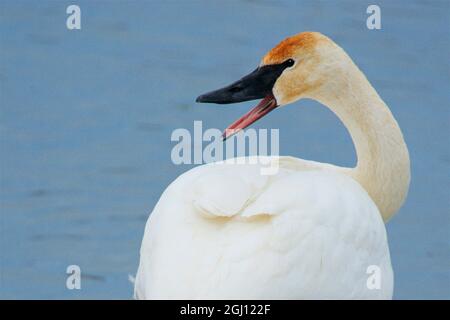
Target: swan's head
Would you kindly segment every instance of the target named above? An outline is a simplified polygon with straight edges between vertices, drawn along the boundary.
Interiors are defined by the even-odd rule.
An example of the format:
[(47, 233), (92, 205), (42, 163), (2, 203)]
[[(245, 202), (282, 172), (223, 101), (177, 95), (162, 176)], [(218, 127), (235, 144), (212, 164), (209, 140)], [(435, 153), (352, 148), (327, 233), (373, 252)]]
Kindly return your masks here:
[(256, 107), (227, 128), (224, 134), (224, 139), (243, 129), (278, 107), (291, 103), (304, 97), (310, 96), (315, 90), (319, 89), (333, 71), (329, 66), (334, 64), (333, 53), (337, 47), (328, 37), (316, 32), (304, 32), (294, 36), (286, 38), (265, 55), (257, 69), (248, 75), (226, 87), (201, 95), (197, 98), (196, 102), (225, 104), (234, 103), (258, 99), (263, 99)]

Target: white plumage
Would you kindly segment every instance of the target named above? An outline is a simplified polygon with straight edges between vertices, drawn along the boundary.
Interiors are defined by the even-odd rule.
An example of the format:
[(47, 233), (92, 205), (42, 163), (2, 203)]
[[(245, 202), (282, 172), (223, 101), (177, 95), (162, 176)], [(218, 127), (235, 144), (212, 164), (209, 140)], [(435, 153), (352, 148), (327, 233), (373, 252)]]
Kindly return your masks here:
[[(337, 62), (331, 71), (337, 79), (330, 79), (327, 86), (315, 91), (306, 91), (291, 98), (288, 90), (278, 79), (273, 89), (277, 102), (284, 105), (305, 96), (321, 101), (333, 110), (349, 129), (357, 149), (358, 163), (357, 168), (345, 168), (290, 157), (270, 158), (278, 162), (279, 170), (276, 175), (261, 175), (261, 164), (251, 164), (248, 158), (246, 164), (216, 163), (197, 167), (181, 175), (165, 190), (147, 223), (141, 249), (141, 258), (135, 285), (135, 297), (142, 299), (391, 299), (393, 291), (393, 275), (383, 217), (387, 220), (397, 211), (403, 201), (409, 185), (409, 158), (401, 133), (394, 118), (365, 78), (340, 48), (327, 38), (317, 33), (307, 33), (318, 39), (327, 41), (316, 48), (326, 72), (330, 72), (330, 63), (326, 63), (326, 48), (330, 47)], [(379, 289), (369, 289), (367, 268), (374, 264), (380, 270), (381, 280)], [(302, 53), (289, 54), (299, 60)], [(321, 74), (321, 69), (315, 69), (314, 75)], [(287, 76), (286, 70), (279, 78)]]
[[(141, 251), (142, 256), (136, 281), (136, 293), (138, 298), (154, 299), (210, 298), (241, 299), (388, 298), (392, 296), (392, 273), (386, 235), (382, 219), (374, 203), (358, 183), (345, 175), (326, 170), (308, 170), (308, 164), (293, 158), (281, 157), (279, 174), (271, 176), (260, 175), (259, 165), (217, 164), (200, 166), (182, 175), (169, 186), (160, 199), (147, 224)], [(366, 285), (368, 276), (366, 272), (368, 265), (380, 266), (382, 273), (382, 290), (369, 290)]]

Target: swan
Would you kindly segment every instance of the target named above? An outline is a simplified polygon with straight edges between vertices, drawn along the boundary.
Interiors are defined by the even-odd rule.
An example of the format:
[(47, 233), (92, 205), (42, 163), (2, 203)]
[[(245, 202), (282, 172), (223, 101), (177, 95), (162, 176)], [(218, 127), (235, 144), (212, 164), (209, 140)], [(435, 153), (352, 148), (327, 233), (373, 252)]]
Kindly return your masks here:
[[(314, 99), (332, 110), (347, 128), (356, 149), (357, 163), (353, 169), (286, 156), (276, 158), (280, 168), (275, 175), (261, 175), (258, 164), (226, 165), (215, 163), (198, 166), (181, 175), (166, 188), (147, 221), (140, 251), (140, 261), (135, 280), (135, 298), (142, 299), (391, 299), (393, 294), (393, 276), (385, 224), (398, 210), (404, 201), (409, 187), (410, 169), (408, 150), (397, 122), (386, 105), (360, 70), (342, 48), (325, 35), (317, 32), (304, 32), (285, 39), (267, 53), (255, 71), (229, 86), (199, 96), (196, 102), (213, 103), (233, 103), (257, 99), (263, 99), (255, 108), (233, 124), (224, 132), (224, 139), (246, 127), (273, 110), (304, 98)], [(378, 287), (368, 286), (370, 266), (376, 266)]]

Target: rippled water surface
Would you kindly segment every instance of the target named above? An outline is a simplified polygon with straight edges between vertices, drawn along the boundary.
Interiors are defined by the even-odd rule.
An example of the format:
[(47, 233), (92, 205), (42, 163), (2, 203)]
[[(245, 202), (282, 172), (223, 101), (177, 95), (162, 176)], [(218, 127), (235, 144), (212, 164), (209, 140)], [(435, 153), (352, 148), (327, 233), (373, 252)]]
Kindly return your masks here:
[[(359, 1), (83, 1), (76, 1), (82, 9), (82, 31), (68, 31), (65, 26), (67, 1), (0, 1), (0, 202), (1, 206), (0, 281), (0, 298), (130, 298), (133, 292), (127, 276), (136, 272), (140, 243), (146, 219), (165, 187), (190, 166), (174, 166), (170, 160), (171, 132), (176, 128), (192, 129), (194, 120), (202, 120), (205, 127), (224, 128), (250, 107), (252, 103), (230, 106), (198, 105), (193, 102), (198, 94), (234, 80), (254, 69), (265, 52), (286, 36), (307, 30), (322, 31), (343, 46), (365, 73), (399, 120), (411, 153), (412, 183), (408, 199), (401, 211), (387, 226), (395, 275), (395, 298), (450, 298), (449, 202), (450, 134), (449, 1), (377, 1), (382, 11), (382, 31), (369, 31), (366, 27), (366, 3)], [(253, 126), (257, 128), (280, 128), (280, 154), (351, 166), (355, 160), (352, 144), (344, 128), (330, 111), (313, 101), (302, 101), (273, 113)], [(67, 290), (65, 269), (70, 264), (78, 264), (83, 271), (82, 290)]]

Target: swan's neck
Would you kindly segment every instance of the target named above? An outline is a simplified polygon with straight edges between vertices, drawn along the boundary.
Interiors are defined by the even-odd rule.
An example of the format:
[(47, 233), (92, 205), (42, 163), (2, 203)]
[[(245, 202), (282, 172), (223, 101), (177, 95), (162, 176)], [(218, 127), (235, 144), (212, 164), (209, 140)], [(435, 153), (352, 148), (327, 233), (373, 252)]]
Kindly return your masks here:
[(410, 175), (410, 167), (408, 151), (398, 124), (389, 109), (356, 65), (349, 58), (341, 68), (335, 82), (331, 82), (320, 90), (314, 98), (329, 107), (341, 120), (349, 131), (353, 140), (357, 155), (357, 163), (356, 167), (346, 172), (361, 184), (377, 205), (385, 221), (394, 215), (403, 203), (409, 187)]

